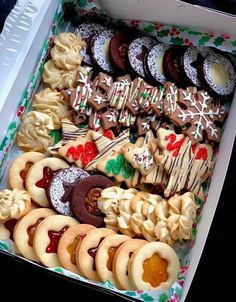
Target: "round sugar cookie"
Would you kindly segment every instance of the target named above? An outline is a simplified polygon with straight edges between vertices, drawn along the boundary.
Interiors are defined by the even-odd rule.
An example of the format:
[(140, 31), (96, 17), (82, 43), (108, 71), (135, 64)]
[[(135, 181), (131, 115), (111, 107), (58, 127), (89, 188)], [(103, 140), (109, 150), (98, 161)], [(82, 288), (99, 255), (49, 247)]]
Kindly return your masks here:
[(38, 225), (46, 218), (46, 217), (57, 214), (52, 210), (47, 208), (39, 208), (31, 211), (18, 221), (14, 229), (14, 231), (13, 235), (16, 246), (21, 254), (26, 258), (33, 261), (38, 261), (39, 263), (39, 259), (34, 251), (33, 246), (33, 239), (35, 231)]
[(82, 275), (82, 272), (79, 271), (76, 261), (76, 249), (79, 243), (82, 241), (89, 231), (96, 229), (94, 226), (86, 224), (79, 224), (68, 228), (63, 234), (59, 241), (58, 248), (58, 252), (57, 252), (59, 260), (63, 267), (75, 273)]
[(30, 169), (26, 177), (26, 187), (32, 198), (34, 202), (38, 204), (43, 207), (48, 207), (49, 203), (46, 194), (46, 187), (48, 184), (50, 180), (55, 174), (57, 172), (62, 169), (68, 168), (69, 166), (66, 162), (58, 158), (45, 158), (35, 163)]
[(100, 229), (91, 230), (83, 240), (79, 244), (76, 251), (76, 258), (77, 266), (84, 276), (92, 280), (97, 281), (101, 281), (97, 273), (95, 263), (95, 259), (98, 248), (103, 239), (110, 235), (115, 234), (115, 232), (109, 229), (103, 228), (98, 228)]
[(130, 279), (136, 290), (168, 290), (177, 279), (180, 268), (180, 263), (177, 255), (172, 247), (165, 243), (159, 242), (151, 242), (146, 244), (135, 250), (130, 260), (128, 268), (128, 274)]
[(33, 240), (33, 247), (35, 252), (41, 263), (47, 267), (56, 267), (61, 266), (57, 254), (58, 244), (59, 240), (64, 232), (70, 227), (78, 224), (78, 221), (73, 218), (68, 216), (58, 215), (53, 215), (46, 218), (40, 223), (35, 232)]
[(124, 290), (134, 290), (134, 287), (130, 280), (128, 276), (128, 266), (131, 256), (136, 249), (149, 242), (139, 239), (133, 239), (130, 241), (128, 241), (122, 244), (117, 250), (114, 257), (112, 269), (115, 282), (118, 288)]
[(128, 241), (133, 240), (128, 236), (124, 235), (114, 234), (115, 235), (110, 235), (105, 238), (99, 245), (95, 259), (96, 269), (98, 275), (101, 280), (101, 281), (105, 281), (109, 280), (110, 282), (116, 286), (117, 286), (112, 270), (113, 264), (113, 260), (117, 250), (122, 244)]
[(12, 189), (16, 188), (21, 190), (25, 190), (26, 189), (25, 184), (25, 180), (28, 172), (32, 165), (42, 159), (45, 158), (45, 155), (39, 152), (25, 152), (16, 158), (12, 163), (9, 169), (8, 175), (8, 179), (9, 185)]

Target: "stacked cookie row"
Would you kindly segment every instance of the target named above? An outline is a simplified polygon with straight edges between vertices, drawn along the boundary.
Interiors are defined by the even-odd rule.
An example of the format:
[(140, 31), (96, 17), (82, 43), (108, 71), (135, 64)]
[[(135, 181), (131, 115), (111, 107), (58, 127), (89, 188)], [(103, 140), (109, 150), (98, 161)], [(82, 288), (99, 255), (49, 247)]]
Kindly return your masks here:
[[(234, 68), (227, 55), (220, 53), (209, 47), (193, 47), (173, 46), (161, 43), (154, 38), (129, 30), (121, 32), (93, 23), (82, 23), (75, 29), (75, 34), (86, 42), (86, 47), (82, 55), (84, 63), (88, 65), (97, 67), (103, 71), (112, 74), (125, 74), (129, 73), (146, 79), (149, 83), (162, 84), (168, 81), (174, 81), (178, 87), (186, 87), (192, 85), (209, 90), (214, 94), (220, 96), (224, 96), (232, 94), (234, 90), (236, 74)], [(219, 83), (217, 74), (224, 75)]]
[[(74, 218), (58, 215), (53, 210), (46, 208), (38, 208), (30, 211), (17, 222), (14, 228), (13, 238), (18, 252), (29, 260), (40, 262), (47, 267), (54, 267), (61, 266), (71, 271), (94, 281), (111, 281), (118, 289), (167, 289), (176, 281), (180, 265), (177, 255), (171, 247), (163, 243), (148, 243), (147, 241), (138, 239), (132, 239), (128, 236), (115, 234), (114, 231), (104, 228), (98, 229), (91, 225), (85, 224), (79, 224)], [(149, 260), (146, 260), (146, 256), (147, 250), (150, 255)], [(146, 280), (141, 276), (144, 271)], [(150, 270), (150, 267), (155, 267), (155, 274), (154, 270)]]

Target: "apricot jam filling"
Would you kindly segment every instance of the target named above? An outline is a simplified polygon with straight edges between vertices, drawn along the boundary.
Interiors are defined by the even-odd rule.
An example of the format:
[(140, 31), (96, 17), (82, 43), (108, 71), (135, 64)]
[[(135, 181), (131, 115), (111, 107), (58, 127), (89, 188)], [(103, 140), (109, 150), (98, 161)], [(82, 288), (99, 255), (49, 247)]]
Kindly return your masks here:
[(48, 231), (48, 235), (50, 240), (50, 242), (46, 249), (46, 252), (49, 253), (57, 253), (57, 249), (59, 241), (64, 232), (68, 229), (68, 226), (63, 227), (60, 231), (56, 231), (54, 230)]
[(161, 258), (157, 253), (154, 253), (150, 258), (146, 259), (143, 263), (143, 273), (142, 277), (143, 281), (150, 283), (152, 287), (156, 287), (160, 285), (161, 283), (166, 281), (168, 277), (167, 271), (168, 263), (165, 259)]
[(21, 170), (20, 175), (21, 179), (23, 180), (23, 184), (24, 188), (26, 188), (25, 183), (26, 177), (30, 168), (32, 167), (33, 163), (31, 162), (27, 162), (23, 170)]
[(32, 247), (33, 247), (33, 239), (35, 231), (37, 227), (40, 223), (40, 222), (44, 220), (44, 218), (39, 218), (35, 224), (31, 225), (27, 228), (28, 240), (28, 245)]
[(108, 257), (109, 255), (107, 262), (107, 266), (108, 270), (112, 271), (112, 266), (114, 257), (116, 252), (120, 245), (116, 247), (110, 247), (108, 250)]
[(74, 241), (67, 247), (67, 250), (70, 255), (72, 264), (76, 265), (76, 257), (75, 252), (78, 245), (80, 241), (84, 240), (82, 239), (87, 235), (77, 235), (79, 236), (75, 237)]

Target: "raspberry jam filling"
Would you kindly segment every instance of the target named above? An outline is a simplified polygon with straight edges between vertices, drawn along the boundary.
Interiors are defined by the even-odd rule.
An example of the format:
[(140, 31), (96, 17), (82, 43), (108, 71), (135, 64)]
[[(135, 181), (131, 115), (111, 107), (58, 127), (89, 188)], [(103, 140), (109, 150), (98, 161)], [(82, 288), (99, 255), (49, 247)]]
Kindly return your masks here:
[(50, 242), (46, 249), (46, 252), (49, 253), (57, 253), (57, 249), (59, 241), (64, 232), (68, 229), (68, 226), (63, 227), (60, 231), (56, 231), (54, 230), (48, 231), (48, 236), (50, 240)]

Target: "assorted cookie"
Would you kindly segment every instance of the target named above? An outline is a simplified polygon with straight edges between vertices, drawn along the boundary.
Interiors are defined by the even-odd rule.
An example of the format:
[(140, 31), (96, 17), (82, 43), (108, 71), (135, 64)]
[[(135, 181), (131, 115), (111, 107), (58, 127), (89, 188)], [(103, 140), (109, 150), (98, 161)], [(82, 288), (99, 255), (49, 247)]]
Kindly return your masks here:
[[(19, 254), (30, 260), (39, 262), (48, 267), (60, 266), (89, 279), (102, 282), (109, 281), (120, 290), (168, 290), (178, 278), (180, 262), (174, 250), (176, 242), (191, 241), (199, 207), (195, 201), (196, 197), (205, 200), (204, 184), (208, 181), (213, 169), (216, 151), (221, 139), (222, 126), (227, 114), (223, 101), (232, 96), (235, 87), (236, 71), (227, 54), (208, 47), (173, 46), (161, 43), (153, 37), (127, 30), (122, 31), (94, 23), (81, 23), (73, 33), (61, 33), (55, 37), (49, 60), (45, 63), (43, 73), (44, 86), (35, 96), (32, 105), (34, 110), (24, 116), (17, 137), (17, 144), (25, 152), (15, 159), (9, 169), (9, 185), (12, 190), (5, 189), (0, 192), (0, 239), (12, 239)], [(32, 209), (31, 202), (42, 208)]]

